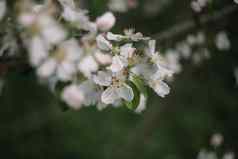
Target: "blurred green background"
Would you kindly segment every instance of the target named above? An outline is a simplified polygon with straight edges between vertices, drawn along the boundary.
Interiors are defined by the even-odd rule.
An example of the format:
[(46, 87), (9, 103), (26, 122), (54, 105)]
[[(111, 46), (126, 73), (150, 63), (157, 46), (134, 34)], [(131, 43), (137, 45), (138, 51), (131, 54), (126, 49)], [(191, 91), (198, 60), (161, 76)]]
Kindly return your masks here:
[[(183, 72), (175, 77), (175, 81), (170, 84), (171, 88), (171, 94), (163, 99), (157, 96), (151, 91), (147, 110), (139, 115), (132, 112), (124, 107), (118, 108), (108, 108), (100, 112), (94, 107), (84, 108), (77, 112), (71, 110), (63, 111), (60, 107), (61, 103), (51, 94), (47, 87), (38, 83), (33, 72), (15, 72), (9, 73), (0, 100), (0, 158), (11, 159), (43, 159), (47, 158), (72, 159), (130, 159), (134, 158), (141, 159), (149, 158), (172, 159), (187, 159), (196, 158), (198, 151), (204, 147), (208, 147), (210, 138), (213, 133), (219, 132), (224, 135), (225, 143), (222, 148), (238, 152), (238, 91), (233, 74), (234, 67), (238, 65), (238, 25), (237, 16), (237, 11), (218, 21), (202, 26), (206, 31), (212, 34), (213, 31), (223, 29), (227, 30), (232, 46), (231, 50), (226, 52), (220, 52), (211, 47), (213, 57), (199, 66), (194, 66), (190, 63), (184, 62)], [(125, 28), (131, 27), (148, 35), (152, 36), (179, 23), (194, 18), (189, 0), (171, 0), (167, 2), (160, 0), (161, 9), (153, 16), (147, 16), (143, 10), (144, 2), (150, 0), (140, 0), (138, 8), (122, 14), (116, 14), (118, 21), (114, 31), (120, 32)], [(106, 0), (88, 0), (85, 5), (90, 10), (90, 14), (93, 18), (107, 10)], [(234, 3), (230, 0), (214, 0), (210, 9), (216, 11)], [(162, 42), (167, 46), (171, 45), (173, 38)], [(177, 38), (184, 38), (184, 34)]]

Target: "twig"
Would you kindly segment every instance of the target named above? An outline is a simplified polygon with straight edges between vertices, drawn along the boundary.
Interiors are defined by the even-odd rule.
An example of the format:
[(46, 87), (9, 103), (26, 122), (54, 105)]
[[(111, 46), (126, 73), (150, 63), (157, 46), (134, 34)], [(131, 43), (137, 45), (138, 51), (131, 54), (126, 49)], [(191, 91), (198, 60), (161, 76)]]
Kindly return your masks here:
[[(186, 33), (196, 28), (196, 24), (195, 24), (194, 20), (190, 20), (174, 25), (174, 26), (167, 30), (154, 35), (153, 37), (159, 42), (163, 42), (167, 40), (172, 39), (178, 36)], [(213, 13), (214, 14), (208, 15), (204, 15), (199, 18), (201, 24), (204, 25), (211, 22), (217, 21), (224, 18), (225, 17), (238, 10), (238, 7), (234, 5), (230, 5), (230, 6), (225, 7), (222, 9)]]

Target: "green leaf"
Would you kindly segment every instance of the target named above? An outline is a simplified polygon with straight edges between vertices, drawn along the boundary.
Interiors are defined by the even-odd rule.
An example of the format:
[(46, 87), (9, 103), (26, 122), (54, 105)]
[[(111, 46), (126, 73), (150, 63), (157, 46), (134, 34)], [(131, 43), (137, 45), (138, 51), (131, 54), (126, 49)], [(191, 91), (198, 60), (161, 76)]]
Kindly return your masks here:
[(133, 82), (133, 83), (137, 88), (141, 94), (143, 94), (147, 99), (148, 96), (147, 89), (146, 85), (145, 85), (143, 80), (138, 76), (137, 75), (134, 75), (130, 76), (130, 81)]
[(138, 89), (134, 83), (130, 81), (127, 83), (132, 89), (134, 94), (134, 96), (133, 100), (129, 102), (125, 102), (125, 103), (127, 107), (128, 108), (132, 110), (135, 110), (138, 106), (140, 102), (140, 93)]

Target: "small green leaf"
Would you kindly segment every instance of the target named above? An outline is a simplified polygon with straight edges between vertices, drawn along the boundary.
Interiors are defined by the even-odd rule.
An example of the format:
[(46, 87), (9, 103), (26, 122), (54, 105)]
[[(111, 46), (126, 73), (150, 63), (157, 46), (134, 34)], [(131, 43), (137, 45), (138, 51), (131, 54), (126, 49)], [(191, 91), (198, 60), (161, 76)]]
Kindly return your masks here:
[(129, 102), (125, 102), (126, 105), (129, 109), (134, 110), (137, 108), (140, 102), (140, 93), (138, 89), (134, 83), (130, 81), (131, 82), (126, 83), (132, 88), (134, 95), (134, 96), (133, 100)]
[(141, 94), (142, 94), (147, 98), (148, 97), (147, 88), (144, 83), (144, 82), (140, 77), (136, 75), (132, 75), (130, 78), (130, 80), (137, 88)]

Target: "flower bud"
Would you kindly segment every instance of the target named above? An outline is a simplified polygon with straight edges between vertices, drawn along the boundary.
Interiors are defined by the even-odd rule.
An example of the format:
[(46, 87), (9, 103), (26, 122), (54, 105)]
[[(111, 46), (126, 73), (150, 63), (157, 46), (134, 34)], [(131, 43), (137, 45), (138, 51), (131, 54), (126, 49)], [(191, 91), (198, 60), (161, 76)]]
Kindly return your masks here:
[(96, 23), (99, 30), (103, 31), (107, 31), (111, 29), (115, 24), (116, 20), (115, 16), (110, 12), (106, 12), (106, 13), (96, 19)]

